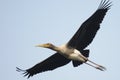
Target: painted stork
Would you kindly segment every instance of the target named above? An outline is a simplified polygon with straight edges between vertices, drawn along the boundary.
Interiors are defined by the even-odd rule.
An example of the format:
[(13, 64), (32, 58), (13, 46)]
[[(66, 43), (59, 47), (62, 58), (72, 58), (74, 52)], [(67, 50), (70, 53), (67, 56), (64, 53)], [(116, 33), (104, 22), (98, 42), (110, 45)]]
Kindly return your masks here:
[(95, 13), (84, 22), (72, 38), (67, 43), (60, 46), (56, 46), (50, 43), (42, 44), (37, 45), (37, 47), (41, 47), (48, 48), (52, 50), (56, 51), (56, 53), (49, 57), (45, 60), (39, 63), (28, 69), (24, 70), (20, 69), (21, 68), (16, 67), (18, 72), (22, 71), (24, 72), (24, 76), (31, 77), (36, 74), (39, 73), (47, 71), (56, 69), (57, 68), (65, 65), (72, 61), (74, 67), (80, 66), (79, 65), (84, 63), (93, 67), (99, 70), (104, 71), (106, 68), (88, 59), (89, 55), (89, 49), (86, 49), (86, 48), (92, 41), (100, 27), (100, 23), (102, 23), (102, 21), (107, 11), (110, 9), (111, 5), (112, 2), (108, 1), (110, 0), (102, 0), (98, 8)]

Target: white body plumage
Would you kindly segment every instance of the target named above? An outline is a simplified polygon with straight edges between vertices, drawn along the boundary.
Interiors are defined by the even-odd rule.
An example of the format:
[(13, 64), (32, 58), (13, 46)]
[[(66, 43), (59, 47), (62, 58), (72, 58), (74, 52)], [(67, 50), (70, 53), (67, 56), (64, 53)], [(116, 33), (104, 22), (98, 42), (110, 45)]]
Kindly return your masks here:
[[(87, 58), (83, 56), (81, 52), (76, 49), (68, 47), (67, 46), (66, 44), (59, 46), (59, 49), (61, 49), (59, 53), (65, 57), (72, 60), (85, 62), (87, 59)], [(62, 52), (61, 53), (61, 51), (62, 51)]]

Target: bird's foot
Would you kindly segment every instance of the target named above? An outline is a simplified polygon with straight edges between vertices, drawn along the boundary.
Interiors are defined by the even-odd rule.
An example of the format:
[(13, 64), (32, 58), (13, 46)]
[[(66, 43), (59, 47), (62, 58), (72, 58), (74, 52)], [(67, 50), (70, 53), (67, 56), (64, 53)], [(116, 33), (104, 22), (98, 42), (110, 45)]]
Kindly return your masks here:
[(106, 69), (106, 68), (100, 65), (99, 65), (95, 68), (102, 71), (105, 71)]

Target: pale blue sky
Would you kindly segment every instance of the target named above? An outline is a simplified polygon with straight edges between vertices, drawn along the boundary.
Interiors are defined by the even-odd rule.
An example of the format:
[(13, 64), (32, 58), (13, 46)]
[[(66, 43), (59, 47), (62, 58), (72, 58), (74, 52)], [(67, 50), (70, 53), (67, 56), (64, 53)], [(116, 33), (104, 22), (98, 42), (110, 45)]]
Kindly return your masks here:
[[(0, 55), (1, 53), (0, 60), (0, 79), (3, 80), (27, 80), (27, 78), (23, 77), (22, 73), (20, 73), (16, 72), (16, 67), (19, 67), (23, 69), (26, 69), (31, 67), (37, 63), (45, 59), (49, 56), (55, 53), (53, 51), (46, 49), (33, 47), (37, 44), (45, 43), (47, 42), (51, 42), (55, 44), (56, 45), (60, 45), (67, 42), (73, 35), (82, 23), (95, 12), (101, 0), (0, 0)], [(120, 53), (120, 21), (120, 0), (110, 0), (113, 1), (113, 5), (105, 17), (100, 29), (91, 45), (88, 48), (91, 50), (89, 59), (90, 59), (100, 64), (105, 66), (108, 70), (104, 72), (102, 72), (84, 64), (74, 69), (71, 63), (67, 65), (59, 68), (53, 71), (51, 71), (39, 74), (29, 79), (30, 80), (120, 80), (120, 61), (120, 57), (119, 59)]]

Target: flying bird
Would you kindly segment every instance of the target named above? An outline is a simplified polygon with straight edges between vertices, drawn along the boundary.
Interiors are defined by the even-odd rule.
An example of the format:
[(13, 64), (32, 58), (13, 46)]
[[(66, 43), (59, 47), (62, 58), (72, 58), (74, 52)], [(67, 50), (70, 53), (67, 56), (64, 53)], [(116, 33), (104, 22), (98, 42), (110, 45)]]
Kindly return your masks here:
[(50, 43), (42, 44), (37, 45), (37, 47), (41, 47), (48, 48), (52, 50), (56, 51), (56, 53), (49, 57), (45, 60), (39, 63), (28, 69), (24, 70), (20, 69), (21, 68), (16, 67), (18, 72), (23, 71), (24, 76), (31, 77), (36, 74), (51, 70), (53, 70), (57, 68), (65, 65), (72, 61), (74, 67), (76, 67), (84, 63), (97, 69), (103, 71), (107, 69), (105, 67), (94, 62), (88, 59), (89, 55), (89, 49), (86, 49), (86, 48), (93, 40), (93, 39), (95, 36), (100, 27), (100, 22), (101, 24), (104, 17), (105, 16), (107, 11), (110, 9), (111, 5), (112, 2), (108, 1), (110, 0), (102, 0), (98, 8), (94, 14), (90, 17), (82, 24), (78, 30), (71, 39), (67, 43), (60, 46), (56, 46)]

